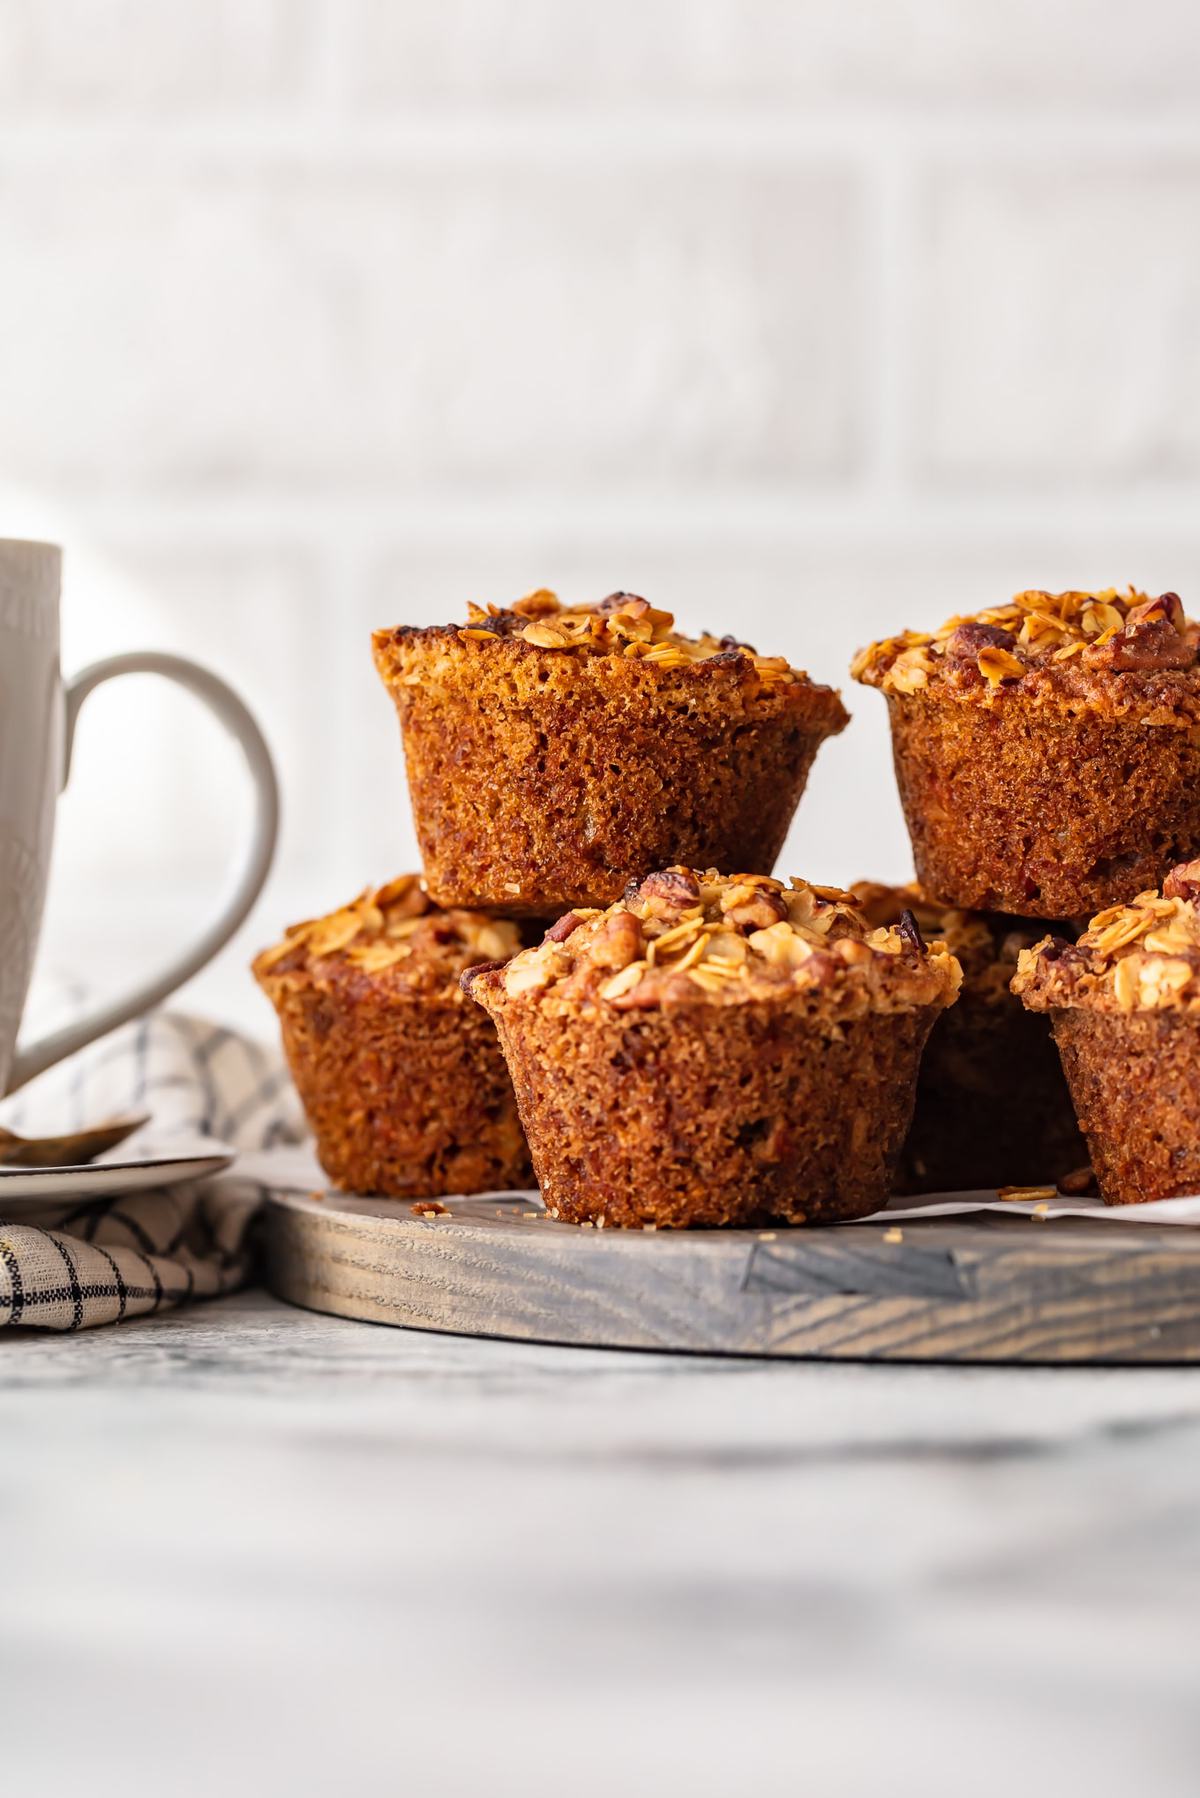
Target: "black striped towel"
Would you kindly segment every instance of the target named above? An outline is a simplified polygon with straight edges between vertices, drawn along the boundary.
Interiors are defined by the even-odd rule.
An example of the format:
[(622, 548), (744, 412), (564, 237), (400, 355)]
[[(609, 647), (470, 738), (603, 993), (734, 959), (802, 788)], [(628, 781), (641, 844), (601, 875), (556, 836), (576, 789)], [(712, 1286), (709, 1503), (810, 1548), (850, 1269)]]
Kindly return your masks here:
[[(254, 1221), (263, 1190), (234, 1165), (223, 1175), (181, 1188), (130, 1193), (96, 1204), (61, 1199), (6, 1212), (0, 1181), (0, 1324), (71, 1330), (116, 1322), (191, 1300), (229, 1293), (250, 1278), (254, 1260)], [(279, 1055), (230, 1030), (183, 1015), (156, 1013), (117, 1032), (42, 1077), (0, 1106), (0, 1123), (23, 1134), (57, 1134), (120, 1115), (149, 1112), (155, 1152), (201, 1152), (211, 1138), (242, 1152), (301, 1142), (305, 1133), (295, 1095)], [(105, 1159), (119, 1159), (137, 1144), (133, 1139)]]

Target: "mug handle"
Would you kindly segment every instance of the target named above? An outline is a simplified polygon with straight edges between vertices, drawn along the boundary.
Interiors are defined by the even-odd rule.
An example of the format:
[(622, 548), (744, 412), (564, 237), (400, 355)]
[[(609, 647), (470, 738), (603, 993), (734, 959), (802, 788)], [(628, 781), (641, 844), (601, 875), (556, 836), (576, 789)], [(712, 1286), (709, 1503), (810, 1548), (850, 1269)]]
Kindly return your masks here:
[(68, 778), (79, 712), (88, 695), (104, 682), (125, 674), (156, 674), (182, 685), (196, 695), (235, 738), (245, 757), (255, 787), (255, 808), (249, 844), (219, 915), (190, 947), (132, 992), (104, 1004), (77, 1021), (16, 1052), (8, 1086), (10, 1092), (80, 1048), (159, 1003), (204, 966), (226, 944), (247, 915), (262, 888), (271, 865), (278, 832), (279, 790), (271, 755), (257, 723), (241, 699), (216, 675), (184, 657), (150, 651), (113, 656), (85, 668), (65, 688), (64, 787)]

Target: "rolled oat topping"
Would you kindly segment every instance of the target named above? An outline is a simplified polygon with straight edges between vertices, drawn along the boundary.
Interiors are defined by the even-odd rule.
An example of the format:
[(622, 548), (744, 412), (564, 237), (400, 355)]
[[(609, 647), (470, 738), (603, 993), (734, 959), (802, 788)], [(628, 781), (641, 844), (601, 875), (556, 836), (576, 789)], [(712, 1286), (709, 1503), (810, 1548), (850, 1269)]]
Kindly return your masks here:
[(576, 910), (554, 924), (541, 944), (517, 956), (499, 976), (506, 999), (535, 996), (542, 1002), (597, 1003), (627, 1012), (704, 1002), (726, 1005), (798, 995), (820, 996), (843, 1013), (908, 1010), (933, 1003), (952, 1004), (961, 976), (959, 965), (942, 940), (923, 945), (913, 928), (872, 927), (849, 892), (793, 880), (789, 886), (763, 875), (720, 875), (676, 866), (653, 874), (630, 887), (622, 901), (606, 910)]
[[(1181, 676), (1191, 677), (1185, 684), (1200, 695), (1200, 625), (1186, 618), (1180, 597), (1171, 591), (1154, 598), (1130, 588), (1124, 596), (1112, 589), (1099, 592), (1031, 590), (1017, 594), (1009, 605), (988, 609), (970, 617), (953, 617), (934, 633), (906, 631), (870, 645), (856, 656), (851, 669), (854, 679), (890, 694), (911, 695), (942, 685), (962, 696), (992, 701), (1014, 690), (1033, 698), (1065, 695), (1083, 700), (1102, 692), (1110, 699), (1126, 694), (1131, 702), (1146, 689), (1168, 709), (1177, 709)], [(1116, 677), (1135, 676), (1133, 685)]]
[(1111, 907), (1097, 914), (1075, 945), (1048, 938), (1021, 953), (1011, 989), (1035, 1011), (1077, 1006), (1110, 1013), (1174, 1011), (1200, 1014), (1200, 863), (1194, 861), (1177, 866), (1165, 879), (1162, 894), (1152, 890), (1139, 895), (1128, 905)]
[(906, 912), (911, 913), (925, 938), (940, 938), (962, 967), (964, 988), (975, 998), (999, 1004), (1010, 1000), (1010, 983), (1016, 971), (1020, 953), (1044, 937), (1046, 925), (1019, 920), (1003, 914), (944, 907), (932, 900), (918, 883), (895, 887), (859, 880), (851, 888), (855, 903), (872, 926), (898, 925)]
[(675, 631), (673, 613), (653, 608), (642, 596), (617, 591), (594, 605), (563, 606), (553, 592), (538, 589), (508, 608), (468, 606), (468, 623), (458, 631), (461, 638), (485, 642), (490, 639), (517, 640), (537, 649), (588, 655), (622, 655), (666, 670), (720, 658), (751, 661), (766, 685), (779, 685), (807, 678), (782, 657), (760, 656), (752, 647), (727, 634), (719, 638), (707, 633), (693, 639)]
[(522, 947), (518, 926), (483, 912), (438, 909), (424, 890), (420, 877), (411, 873), (363, 893), (351, 903), (322, 918), (291, 926), (279, 943), (259, 954), (253, 972), (262, 984), (302, 972), (321, 978), (356, 971), (366, 976), (383, 976), (399, 990), (429, 993), (443, 987), (449, 995), (458, 993), (457, 981), (463, 970), (480, 962), (504, 962)]

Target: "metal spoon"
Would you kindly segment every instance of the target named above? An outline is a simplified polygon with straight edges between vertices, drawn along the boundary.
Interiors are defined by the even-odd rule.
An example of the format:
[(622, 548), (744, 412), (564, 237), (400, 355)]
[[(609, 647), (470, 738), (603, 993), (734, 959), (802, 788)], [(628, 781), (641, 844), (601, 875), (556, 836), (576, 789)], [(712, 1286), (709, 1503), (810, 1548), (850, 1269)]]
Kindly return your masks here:
[(85, 1165), (102, 1153), (117, 1146), (150, 1120), (146, 1115), (116, 1120), (85, 1130), (58, 1136), (26, 1138), (0, 1127), (0, 1165), (22, 1167), (57, 1167)]

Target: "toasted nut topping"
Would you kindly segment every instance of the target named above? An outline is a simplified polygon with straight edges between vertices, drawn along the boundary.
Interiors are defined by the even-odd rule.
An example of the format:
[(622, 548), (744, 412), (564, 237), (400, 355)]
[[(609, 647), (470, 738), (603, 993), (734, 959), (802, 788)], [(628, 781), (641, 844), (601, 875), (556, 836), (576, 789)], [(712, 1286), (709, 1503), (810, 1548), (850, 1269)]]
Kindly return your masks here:
[(564, 649), (572, 647), (571, 640), (565, 631), (560, 630), (551, 624), (536, 622), (527, 625), (519, 634), (524, 641), (538, 647), (557, 649)]
[(1022, 952), (1011, 988), (1033, 1009), (1049, 1010), (1063, 1006), (1082, 1006), (1125, 1013), (1168, 1010), (1200, 1013), (1200, 890), (1195, 879), (1200, 863), (1182, 863), (1165, 878), (1162, 895), (1152, 890), (1141, 894), (1128, 905), (1110, 907), (1096, 915), (1075, 946), (1046, 940)]
[(990, 649), (1010, 652), (1015, 648), (1016, 638), (1013, 632), (996, 625), (972, 620), (959, 625), (948, 639), (945, 650), (946, 656), (966, 660), (977, 660), (983, 651)]
[(1021, 678), (1025, 671), (1024, 664), (1015, 656), (1002, 649), (990, 648), (982, 650), (977, 659), (977, 667), (991, 685), (995, 685), (1004, 680)]
[(294, 977), (329, 978), (338, 967), (366, 976), (390, 976), (389, 982), (405, 989), (454, 989), (462, 970), (484, 961), (504, 962), (521, 948), (520, 934), (514, 923), (482, 913), (458, 909), (443, 911), (432, 904), (417, 875), (405, 875), (374, 890), (368, 889), (349, 905), (321, 919), (307, 921), (288, 930), (283, 940), (260, 954), (254, 962), (254, 975), (263, 982)]
[(402, 875), (375, 890), (371, 895), (373, 905), (392, 916), (398, 913), (405, 916), (420, 916), (427, 908), (427, 898), (418, 875)]
[(604, 983), (599, 990), (599, 996), (606, 1000), (615, 1000), (631, 990), (640, 980), (645, 964), (638, 961), (623, 968)]
[[(895, 887), (865, 881), (855, 882), (852, 896), (871, 924), (887, 930), (894, 925), (893, 945), (911, 939), (904, 919), (908, 916), (922, 941), (941, 941), (963, 966), (965, 988), (973, 998), (1003, 1005), (1011, 1003), (1010, 982), (1017, 969), (1019, 954), (1042, 938), (1048, 926), (1003, 919), (1000, 915), (971, 912), (935, 903), (918, 885)], [(873, 937), (866, 940), (876, 947)]]
[(254, 963), (254, 972), (259, 979), (271, 971), (279, 962), (296, 953), (299, 945), (296, 937), (290, 934), (277, 944), (259, 954)]
[(530, 619), (554, 614), (560, 609), (556, 594), (547, 589), (539, 589), (516, 602), (510, 609), (519, 616)]
[(473, 995), (489, 1006), (501, 988), (507, 999), (532, 994), (538, 1003), (600, 1003), (631, 1011), (700, 1003), (728, 1004), (790, 995), (816, 998), (842, 1015), (952, 1003), (962, 973), (942, 941), (925, 946), (917, 929), (873, 928), (842, 890), (794, 882), (790, 890), (766, 876), (730, 876), (672, 867), (633, 885), (625, 899), (605, 912), (585, 916), (562, 937), (520, 954), (499, 974), (473, 982)]
[[(1189, 986), (1193, 973), (1193, 966), (1187, 960), (1152, 957), (1141, 963), (1137, 1006), (1141, 1009), (1151, 1009), (1168, 1005)], [(1132, 965), (1127, 961), (1122, 966)]]
[(1200, 859), (1178, 864), (1166, 877), (1163, 887), (1163, 899), (1181, 899), (1194, 903), (1200, 898)]
[(505, 990), (511, 998), (525, 993), (539, 990), (549, 985), (554, 977), (554, 964), (551, 958), (542, 956), (540, 951), (531, 951), (528, 959), (521, 958), (516, 962), (508, 965), (504, 973)]
[(1090, 637), (1098, 637), (1116, 632), (1122, 629), (1124, 622), (1122, 614), (1117, 607), (1101, 600), (1097, 600), (1084, 607), (1081, 621), (1083, 631)]
[(651, 874), (635, 885), (627, 898), (648, 916), (659, 917), (671, 917), (696, 904), (700, 898), (700, 883), (692, 870), (673, 868)]
[(310, 954), (317, 956), (332, 955), (347, 947), (358, 935), (363, 926), (357, 907), (351, 906), (329, 916), (311, 926), (309, 941)]
[(619, 909), (606, 918), (596, 931), (592, 953), (597, 966), (615, 969), (623, 969), (643, 955), (644, 939), (640, 921), (629, 910)]
[(1182, 603), (1176, 594), (1168, 593), (1133, 608), (1124, 620), (1117, 613), (1109, 626), (1085, 653), (1084, 660), (1090, 664), (1106, 667), (1118, 672), (1192, 667), (1196, 659), (1196, 646), (1188, 637)]
[(746, 938), (749, 949), (771, 966), (786, 969), (798, 967), (808, 960), (814, 952), (814, 946), (789, 922), (780, 920), (762, 928), (752, 929)]
[(651, 965), (662, 962), (672, 954), (683, 954), (693, 945), (703, 930), (703, 910), (698, 904), (686, 918), (678, 924), (664, 930), (657, 936), (651, 939), (646, 952)]
[(346, 958), (368, 973), (374, 973), (395, 965), (411, 956), (413, 948), (407, 943), (384, 939), (373, 942), (369, 941), (360, 946), (350, 946)]
[(972, 683), (985, 694), (998, 694), (1006, 682), (1021, 679), (1032, 670), (1066, 667), (1077, 657), (1083, 667), (1120, 672), (1195, 669), (1200, 658), (1200, 627), (1186, 619), (1179, 595), (1170, 592), (1153, 599), (1131, 588), (1124, 596), (1111, 589), (1098, 593), (1029, 591), (1017, 594), (1010, 604), (987, 609), (970, 618), (952, 617), (934, 634), (906, 631), (872, 644), (855, 656), (851, 671), (855, 679), (899, 695), (922, 691), (931, 681), (949, 677), (961, 691)]
[(891, 685), (894, 690), (903, 693), (914, 693), (927, 687), (931, 668), (927, 653), (923, 647), (903, 651), (897, 658), (891, 670)]
[(471, 949), (485, 960), (501, 960), (513, 953), (512, 938), (516, 934), (511, 928), (505, 929), (503, 921), (482, 922), (472, 933)]
[(544, 940), (554, 942), (564, 942), (576, 928), (584, 922), (584, 917), (576, 911), (569, 911), (546, 931)]
[(1140, 968), (1132, 959), (1126, 958), (1117, 963), (1114, 972), (1114, 990), (1117, 1002), (1122, 1010), (1131, 1011), (1137, 1007), (1140, 993)]
[(708, 633), (692, 639), (676, 631), (673, 613), (655, 608), (640, 595), (618, 592), (593, 605), (563, 606), (554, 593), (542, 588), (504, 609), (468, 605), (468, 622), (457, 630), (460, 639), (485, 643), (515, 639), (541, 650), (570, 651), (584, 655), (620, 655), (644, 661), (666, 673), (717, 658), (756, 678), (764, 689), (777, 689), (807, 679), (804, 673), (791, 667), (785, 657), (759, 656), (752, 647), (728, 635), (718, 638)]
[(786, 921), (789, 916), (789, 909), (783, 894), (760, 889), (750, 897), (737, 903), (725, 910), (725, 915), (731, 924), (747, 929), (766, 929), (777, 922)]

